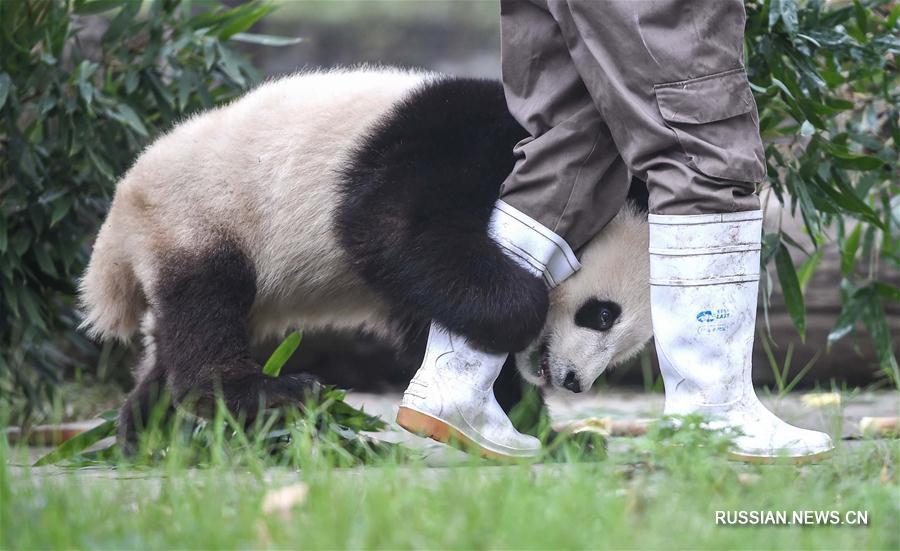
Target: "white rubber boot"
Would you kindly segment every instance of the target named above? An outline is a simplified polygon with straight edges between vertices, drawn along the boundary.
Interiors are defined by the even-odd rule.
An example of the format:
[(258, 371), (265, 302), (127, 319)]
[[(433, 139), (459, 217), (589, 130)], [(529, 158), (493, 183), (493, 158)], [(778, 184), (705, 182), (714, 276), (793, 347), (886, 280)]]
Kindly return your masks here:
[(751, 361), (755, 327), (759, 271), (762, 215), (761, 210), (711, 215), (650, 215), (651, 303), (655, 342), (665, 387), (665, 411), (667, 415), (703, 414), (711, 419), (713, 426), (733, 426), (743, 434), (736, 438), (732, 455), (738, 459), (762, 461), (778, 457), (810, 460), (824, 455), (834, 449), (831, 439), (825, 433), (797, 428), (781, 420), (763, 406), (756, 396), (751, 380)]
[[(424, 361), (404, 394), (397, 417), (397, 423), (409, 431), (446, 443), (454, 443), (469, 451), (475, 451), (488, 457), (530, 457), (538, 454), (541, 446), (537, 438), (519, 433), (497, 402), (493, 392), (493, 385), (508, 355), (487, 353), (472, 346), (462, 336), (453, 334), (437, 323), (431, 323)], [(580, 268), (577, 258), (564, 240), (523, 213), (498, 200), (493, 213), (489, 230), (490, 234), (510, 257), (553, 287)]]

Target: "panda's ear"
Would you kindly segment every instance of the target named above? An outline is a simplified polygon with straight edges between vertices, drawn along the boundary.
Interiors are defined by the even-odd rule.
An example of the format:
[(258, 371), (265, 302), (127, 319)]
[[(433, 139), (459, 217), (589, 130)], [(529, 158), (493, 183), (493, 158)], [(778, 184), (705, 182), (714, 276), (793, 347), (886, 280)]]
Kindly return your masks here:
[(612, 327), (621, 314), (621, 306), (615, 302), (602, 300), (596, 298), (592, 298), (583, 303), (576, 312), (574, 319), (577, 326), (598, 331), (607, 331)]

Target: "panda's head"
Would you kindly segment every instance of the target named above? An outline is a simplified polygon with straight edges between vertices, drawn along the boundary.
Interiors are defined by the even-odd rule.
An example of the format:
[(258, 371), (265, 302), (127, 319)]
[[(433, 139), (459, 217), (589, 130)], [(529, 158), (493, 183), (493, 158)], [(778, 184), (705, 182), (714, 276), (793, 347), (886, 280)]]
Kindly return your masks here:
[(589, 389), (598, 376), (607, 369), (621, 363), (637, 354), (652, 336), (650, 304), (648, 234), (646, 216), (627, 205), (604, 229), (580, 251), (581, 269), (551, 292), (551, 304), (546, 323), (540, 338), (528, 348), (516, 355), (516, 364), (526, 380), (537, 385), (564, 388), (578, 392)]

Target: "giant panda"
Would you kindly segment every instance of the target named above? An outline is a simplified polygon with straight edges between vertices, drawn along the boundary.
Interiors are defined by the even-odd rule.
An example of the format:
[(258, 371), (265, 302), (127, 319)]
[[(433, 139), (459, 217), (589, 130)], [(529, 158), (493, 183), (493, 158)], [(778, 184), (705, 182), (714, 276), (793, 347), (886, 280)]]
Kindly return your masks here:
[(252, 343), (296, 329), (360, 330), (400, 347), (426, 330), (432, 318), (486, 349), (512, 352), (522, 376), (535, 385), (561, 387), (565, 373), (575, 369), (582, 381), (593, 381), (605, 369), (634, 355), (650, 339), (648, 235), (645, 212), (627, 205), (602, 232), (577, 253), (584, 268), (549, 294), (540, 280), (511, 261), (487, 235), (487, 223), (501, 183), (514, 165), (513, 146), (526, 134), (509, 114), (499, 82), (388, 68), (359, 68), (298, 74), (267, 82), (230, 104), (189, 118), (152, 143), (118, 182), (110, 211), (98, 234), (80, 290), (84, 329), (97, 338), (130, 340), (137, 331), (144, 337), (143, 357), (135, 371), (137, 383), (119, 413), (119, 439), (133, 443), (137, 424), (148, 415), (159, 389), (168, 389), (175, 403), (190, 398), (200, 415), (208, 413), (218, 394), (233, 411), (252, 418), (263, 396), (266, 408), (298, 403), (316, 382), (300, 373), (266, 378), (250, 353)]

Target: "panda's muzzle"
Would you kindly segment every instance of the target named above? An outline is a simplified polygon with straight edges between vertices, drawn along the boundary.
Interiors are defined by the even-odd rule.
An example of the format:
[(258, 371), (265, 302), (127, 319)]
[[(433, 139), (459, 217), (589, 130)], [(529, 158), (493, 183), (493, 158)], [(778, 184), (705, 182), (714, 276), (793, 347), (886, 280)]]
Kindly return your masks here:
[(571, 370), (567, 373), (563, 383), (563, 387), (575, 393), (580, 393), (582, 390), (581, 384), (575, 372)]

